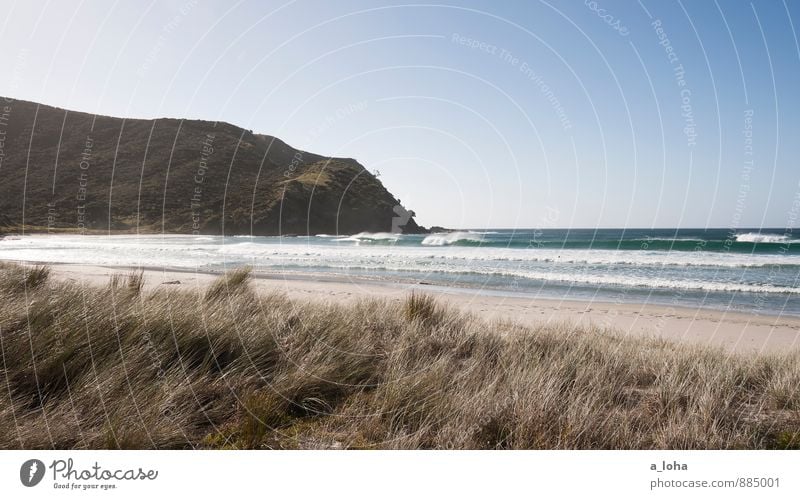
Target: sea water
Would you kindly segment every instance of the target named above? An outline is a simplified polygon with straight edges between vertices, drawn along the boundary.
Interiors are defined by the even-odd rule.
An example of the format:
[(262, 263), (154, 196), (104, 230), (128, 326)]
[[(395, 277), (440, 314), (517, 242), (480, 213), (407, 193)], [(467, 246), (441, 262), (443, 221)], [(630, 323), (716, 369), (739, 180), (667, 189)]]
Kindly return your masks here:
[(95, 236), (42, 235), (0, 239), (0, 259), (119, 266), (139, 266), (207, 271), (218, 271), (250, 264), (258, 272), (297, 278), (366, 279), (421, 285), (445, 286), (495, 294), (510, 294), (534, 297), (703, 307), (769, 314), (800, 315), (800, 238), (783, 229), (568, 229), (521, 230), (500, 229), (494, 230), (472, 230), (424, 235), (404, 235), (389, 233), (365, 233), (353, 235), (317, 235), (301, 237), (139, 235)]

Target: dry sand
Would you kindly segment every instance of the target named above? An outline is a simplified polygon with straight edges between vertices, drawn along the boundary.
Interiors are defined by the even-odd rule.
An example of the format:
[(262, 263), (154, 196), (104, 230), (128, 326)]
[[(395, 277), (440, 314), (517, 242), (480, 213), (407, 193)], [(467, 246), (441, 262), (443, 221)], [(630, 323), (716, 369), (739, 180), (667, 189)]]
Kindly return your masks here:
[[(730, 352), (747, 353), (774, 353), (800, 348), (800, 318), (789, 316), (773, 316), (647, 304), (552, 300), (533, 297), (491, 295), (468, 289), (445, 288), (437, 286), (415, 285), (413, 288), (436, 296), (439, 301), (466, 310), (490, 320), (509, 320), (524, 324), (537, 324), (568, 321), (577, 324), (593, 324), (618, 330), (626, 334), (659, 337), (671, 340), (720, 347)], [(307, 278), (301, 279), (256, 275), (253, 284), (257, 289), (282, 291), (293, 299), (335, 302), (339, 303), (369, 297), (398, 301), (403, 300), (413, 287), (406, 284), (365, 281), (335, 281)], [(204, 286), (216, 278), (215, 274), (188, 271), (145, 269), (146, 289), (161, 287), (192, 289)], [(81, 265), (55, 264), (51, 266), (53, 277), (93, 285), (106, 285), (114, 273), (126, 273), (128, 269)]]

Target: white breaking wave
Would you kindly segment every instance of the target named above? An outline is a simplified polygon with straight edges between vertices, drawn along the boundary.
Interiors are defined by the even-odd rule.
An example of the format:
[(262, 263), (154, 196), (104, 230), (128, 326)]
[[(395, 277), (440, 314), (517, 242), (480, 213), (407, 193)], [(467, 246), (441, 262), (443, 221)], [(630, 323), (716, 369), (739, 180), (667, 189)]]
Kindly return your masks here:
[(400, 238), (401, 234), (397, 233), (380, 232), (376, 233), (362, 232), (361, 233), (347, 237), (334, 240), (338, 242), (354, 242), (358, 243), (363, 242), (388, 241), (396, 241)]
[(780, 234), (747, 233), (736, 234), (735, 241), (740, 242), (767, 243), (800, 243), (799, 239), (793, 239), (786, 235)]
[[(462, 239), (463, 233), (427, 235), (425, 246), (376, 245), (339, 245), (335, 242), (396, 241), (400, 235), (389, 233), (363, 233), (331, 240), (327, 243), (310, 244), (297, 242), (287, 243), (278, 238), (249, 237), (226, 243), (218, 236), (212, 241), (197, 241), (193, 237), (152, 235), (148, 236), (29, 236), (0, 240), (0, 259), (68, 263), (100, 263), (108, 265), (129, 265), (131, 261), (149, 261), (151, 265), (162, 265), (169, 259), (171, 265), (194, 267), (207, 264), (224, 263), (232, 257), (270, 262), (302, 257), (306, 260), (317, 259), (321, 265), (331, 261), (440, 261), (455, 268), (471, 267), (476, 263), (486, 266), (526, 266), (536, 264), (630, 267), (702, 267), (719, 268), (800, 267), (800, 255), (731, 253), (699, 251), (668, 251), (560, 249), (535, 249), (452, 246), (447, 245)], [(431, 241), (434, 236), (444, 238)]]
[[(455, 273), (530, 279), (539, 281), (596, 286), (607, 285), (623, 287), (654, 288), (699, 291), (741, 292), (752, 293), (785, 294), (800, 294), (800, 288), (765, 284), (754, 284), (734, 282), (719, 282), (651, 277), (641, 277), (618, 275), (600, 275), (579, 272), (571, 273), (543, 272), (533, 272), (518, 270), (503, 271), (474, 269), (456, 272), (448, 268), (429, 267), (424, 270), (430, 274), (444, 274)], [(379, 265), (373, 266), (334, 266), (330, 268), (341, 270), (393, 271), (397, 272), (412, 270), (404, 266)]]
[(481, 237), (477, 237), (477, 234), (470, 232), (452, 232), (448, 233), (440, 233), (430, 234), (422, 240), (421, 244), (425, 246), (447, 246), (462, 241), (479, 242), (483, 241)]
[(258, 270), (312, 272), (340, 270), (357, 272), (367, 271), (378, 277), (383, 272), (438, 275), (455, 283), (468, 275), (515, 279), (527, 279), (557, 283), (734, 292), (799, 294), (800, 255), (774, 254), (742, 254), (696, 251), (668, 251), (498, 248), (448, 245), (463, 239), (464, 232), (428, 235), (443, 238), (441, 242), (429, 242), (423, 246), (407, 246), (360, 243), (370, 241), (395, 241), (400, 235), (388, 233), (363, 233), (340, 239), (357, 242), (339, 245), (335, 238), (313, 244), (296, 240), (290, 243), (280, 238), (254, 237), (246, 240), (212, 237), (199, 240), (191, 236), (32, 236), (0, 240), (0, 259), (93, 265), (198, 268), (219, 268), (249, 264)]

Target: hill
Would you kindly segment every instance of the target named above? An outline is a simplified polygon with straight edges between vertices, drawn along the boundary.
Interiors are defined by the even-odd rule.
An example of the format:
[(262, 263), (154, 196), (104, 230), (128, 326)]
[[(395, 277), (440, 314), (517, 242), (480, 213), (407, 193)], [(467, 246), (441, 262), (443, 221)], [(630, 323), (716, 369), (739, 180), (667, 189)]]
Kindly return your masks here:
[(258, 134), (224, 122), (172, 119), (128, 119), (91, 115), (24, 101), (0, 98), (0, 212), (4, 231), (64, 231), (161, 232), (209, 234), (253, 234), (258, 235), (378, 232), (399, 229), (407, 233), (425, 232), (374, 175), (353, 159), (327, 157), (295, 149), (277, 138)]

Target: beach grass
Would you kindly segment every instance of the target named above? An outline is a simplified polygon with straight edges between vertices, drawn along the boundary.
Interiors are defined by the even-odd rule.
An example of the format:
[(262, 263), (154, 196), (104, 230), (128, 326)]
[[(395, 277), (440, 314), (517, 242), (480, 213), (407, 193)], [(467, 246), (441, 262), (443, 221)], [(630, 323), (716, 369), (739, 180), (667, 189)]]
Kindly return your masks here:
[(152, 448), (275, 449), (317, 448), (466, 449), (639, 449), (800, 448), (800, 354), (742, 355), (653, 339), (627, 337), (611, 330), (562, 324), (527, 327), (510, 322), (489, 322), (444, 306), (428, 295), (412, 294), (401, 304), (369, 299), (346, 305), (293, 301), (279, 293), (256, 293), (249, 285), (250, 269), (233, 270), (205, 289), (187, 290), (160, 288), (146, 292), (141, 272), (113, 277), (105, 288), (52, 279), (47, 268), (0, 264), (0, 382), (0, 447), (10, 449)]

